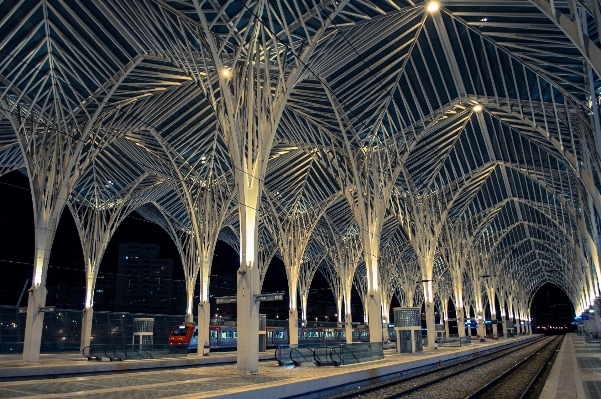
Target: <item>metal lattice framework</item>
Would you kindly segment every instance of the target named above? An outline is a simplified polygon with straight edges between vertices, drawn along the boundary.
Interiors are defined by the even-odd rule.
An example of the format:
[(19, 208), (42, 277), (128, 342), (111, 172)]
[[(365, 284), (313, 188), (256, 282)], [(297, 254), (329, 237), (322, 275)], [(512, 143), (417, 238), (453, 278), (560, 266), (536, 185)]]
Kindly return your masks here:
[[(193, 319), (192, 298), (197, 283), (200, 287), (199, 323), (208, 323), (207, 301), (213, 252), (219, 238), (239, 252), (241, 265), (237, 275), (239, 325), (251, 332), (258, 329), (258, 307), (255, 301), (274, 255), (283, 259), (289, 282), (291, 343), (296, 339), (298, 294), (304, 310), (313, 274), (319, 269), (331, 284), (340, 314), (350, 330), (350, 292), (354, 281), (360, 290), (373, 341), (382, 339), (380, 317), (387, 318), (393, 295), (406, 305), (425, 305), (428, 329), (434, 330), (434, 307), (446, 317), (449, 297), (454, 301), (459, 323), (470, 309), (495, 316), (498, 301), (501, 319), (528, 320), (531, 297), (547, 281), (562, 287), (579, 313), (591, 307), (599, 294), (601, 217), (601, 121), (598, 108), (601, 80), (600, 6), (598, 0), (510, 0), (421, 2), (409, 0), (276, 1), (174, 0), (88, 1), (30, 0), (0, 3), (0, 174), (21, 170), (28, 176), (34, 208), (36, 254), (28, 306), (24, 361), (38, 362), (43, 314), (36, 310), (45, 305), (48, 262), (53, 237), (65, 205), (73, 212), (84, 248), (87, 283), (86, 311), (91, 323), (95, 277), (108, 241), (125, 216), (135, 210), (170, 233), (182, 257), (188, 294), (187, 319)], [(256, 333), (238, 334), (238, 369), (243, 373), (257, 371)], [(198, 339), (209, 339), (203, 327)]]

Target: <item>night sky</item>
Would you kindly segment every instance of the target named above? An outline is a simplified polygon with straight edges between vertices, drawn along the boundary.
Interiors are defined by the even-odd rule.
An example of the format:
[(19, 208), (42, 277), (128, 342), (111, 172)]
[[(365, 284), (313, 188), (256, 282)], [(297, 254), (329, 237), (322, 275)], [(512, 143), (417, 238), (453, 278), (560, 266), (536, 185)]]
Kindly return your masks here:
[[(0, 283), (0, 305), (10, 305), (15, 306), (26, 280), (31, 279), (33, 267), (34, 243), (33, 214), (28, 179), (22, 172), (12, 172), (0, 178), (0, 196), (1, 200), (0, 213), (0, 272), (2, 276)], [(82, 249), (75, 224), (69, 211), (65, 207), (55, 238), (50, 257), (47, 286), (85, 287), (85, 281)], [(134, 212), (119, 227), (109, 244), (101, 264), (100, 271), (109, 277), (116, 275), (119, 244), (132, 242), (147, 243), (159, 243), (161, 247), (161, 257), (174, 259), (173, 279), (184, 279), (184, 274), (176, 247), (166, 232), (160, 227), (147, 221)], [(320, 273), (316, 273), (309, 297), (309, 304), (320, 304), (319, 314), (308, 316), (331, 317), (336, 313), (334, 298), (326, 280)], [(239, 255), (225, 243), (217, 242), (211, 275), (235, 274), (239, 266)], [(284, 264), (276, 257), (269, 267), (263, 287), (263, 292), (287, 292), (287, 281)], [(67, 306), (61, 298), (48, 296), (46, 305), (54, 305), (58, 307), (79, 308), (75, 306)], [(361, 309), (361, 303), (357, 292), (353, 292), (353, 303), (356, 309)], [(236, 295), (236, 286), (221, 287), (228, 295)], [(102, 285), (112, 280), (97, 281), (96, 289), (104, 289)], [(26, 291), (19, 305), (26, 306), (27, 298)], [(287, 310), (278, 312), (279, 317), (287, 318)], [(278, 309), (287, 308), (287, 299)], [(98, 310), (114, 310), (110, 308), (94, 307)], [(79, 302), (84, 304), (83, 290)], [(356, 321), (361, 321), (362, 315), (358, 314)], [(268, 317), (276, 317), (273, 311)], [(27, 289), (32, 284), (30, 280)]]
[(565, 326), (569, 327), (574, 320), (575, 312), (570, 300), (562, 289), (550, 283), (545, 283), (536, 293), (532, 302), (531, 316), (538, 326), (548, 326), (561, 327)]

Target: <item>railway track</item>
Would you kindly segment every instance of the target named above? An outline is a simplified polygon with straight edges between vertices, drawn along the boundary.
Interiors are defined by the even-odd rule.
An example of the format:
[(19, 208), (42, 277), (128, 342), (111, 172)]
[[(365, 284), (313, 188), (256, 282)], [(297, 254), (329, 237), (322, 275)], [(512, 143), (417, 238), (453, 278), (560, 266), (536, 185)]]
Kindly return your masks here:
[[(527, 391), (548, 361), (562, 340), (547, 337), (512, 347), (501, 349), (435, 369), (402, 377), (330, 397), (332, 399), (355, 398), (380, 398), (384, 399), (401, 398), (415, 398), (454, 399), (498, 397), (509, 398), (523, 398), (522, 394)], [(512, 373), (519, 373), (520, 368), (526, 366), (530, 369), (536, 369), (535, 373), (524, 373), (519, 380), (524, 382), (522, 390), (517, 395), (509, 395), (507, 391)], [(530, 379), (526, 380), (526, 375), (531, 375)], [(544, 352), (544, 356), (535, 356)], [(511, 392), (517, 391), (513, 388)]]
[(511, 399), (524, 399), (528, 397), (531, 390), (538, 381), (545, 368), (549, 366), (550, 360), (556, 356), (564, 337), (554, 340), (540, 350), (533, 353), (514, 366), (509, 369), (468, 397), (468, 399), (475, 399), (479, 398), (484, 399), (501, 397)]

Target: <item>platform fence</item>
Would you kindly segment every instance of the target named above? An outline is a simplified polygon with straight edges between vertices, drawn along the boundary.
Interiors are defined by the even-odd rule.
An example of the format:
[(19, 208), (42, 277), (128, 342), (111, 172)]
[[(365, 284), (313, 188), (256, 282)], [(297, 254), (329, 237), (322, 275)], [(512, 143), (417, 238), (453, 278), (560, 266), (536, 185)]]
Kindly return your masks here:
[[(115, 312), (95, 311), (93, 316), (92, 329), (92, 344), (101, 345), (112, 345), (131, 344), (134, 331), (134, 318), (154, 318), (153, 341), (158, 344), (167, 344), (172, 327), (180, 323), (185, 319), (185, 315), (163, 315)], [(82, 310), (60, 309), (56, 308), (53, 313), (44, 314), (44, 325), (42, 334), (41, 353), (51, 353), (76, 352), (80, 351), (80, 342), (82, 315)], [(18, 307), (8, 306), (0, 306), (0, 354), (15, 354), (22, 353), (25, 328), (26, 313), (19, 313)]]
[(357, 363), (375, 360), (380, 360), (384, 358), (382, 342), (370, 342), (368, 343), (356, 343), (348, 344), (344, 343), (334, 344), (312, 344), (306, 343), (291, 345), (280, 345), (275, 351), (275, 355), (276, 359), (280, 365), (286, 365), (290, 364), (299, 365), (303, 363), (313, 363), (319, 366), (331, 364), (335, 366), (352, 364)]

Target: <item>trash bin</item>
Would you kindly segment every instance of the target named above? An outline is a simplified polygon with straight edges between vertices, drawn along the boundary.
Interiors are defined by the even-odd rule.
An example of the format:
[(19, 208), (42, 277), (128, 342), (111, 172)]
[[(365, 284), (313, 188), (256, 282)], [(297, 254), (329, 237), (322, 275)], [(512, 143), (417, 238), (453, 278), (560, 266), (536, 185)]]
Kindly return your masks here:
[(203, 356), (208, 356), (210, 352), (210, 345), (206, 344), (205, 343), (203, 350)]

